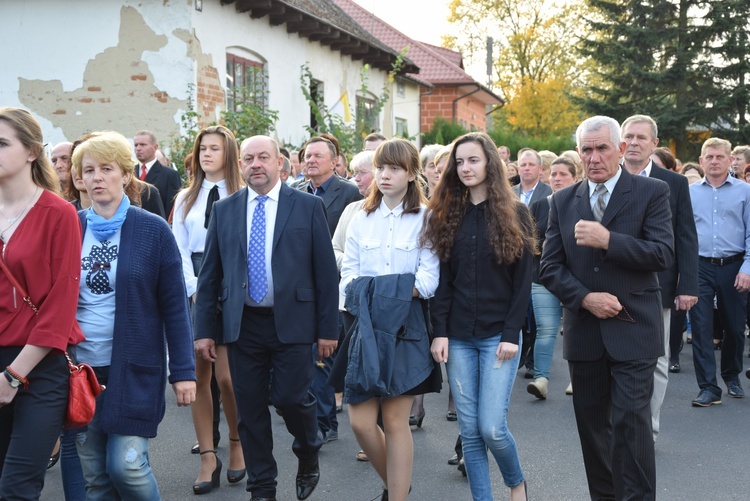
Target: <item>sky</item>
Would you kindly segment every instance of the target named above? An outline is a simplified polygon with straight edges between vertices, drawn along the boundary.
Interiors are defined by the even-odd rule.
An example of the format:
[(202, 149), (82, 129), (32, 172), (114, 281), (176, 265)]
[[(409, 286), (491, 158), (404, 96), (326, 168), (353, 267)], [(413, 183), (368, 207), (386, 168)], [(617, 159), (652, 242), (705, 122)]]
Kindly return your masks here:
[(435, 45), (441, 45), (441, 36), (448, 32), (449, 26), (447, 19), (449, 12), (448, 6), (449, 0), (352, 0), (411, 38), (422, 42), (426, 42)]

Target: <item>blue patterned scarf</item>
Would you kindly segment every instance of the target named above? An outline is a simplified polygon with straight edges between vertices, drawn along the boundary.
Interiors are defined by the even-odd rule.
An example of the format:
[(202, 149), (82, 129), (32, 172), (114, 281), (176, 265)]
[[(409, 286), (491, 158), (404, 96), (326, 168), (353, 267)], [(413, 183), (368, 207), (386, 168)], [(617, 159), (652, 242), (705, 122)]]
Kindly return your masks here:
[(112, 237), (121, 227), (126, 217), (127, 212), (131, 205), (129, 198), (124, 193), (122, 200), (116, 212), (110, 219), (106, 219), (94, 212), (94, 206), (89, 208), (86, 215), (87, 227), (90, 228), (97, 241), (102, 242)]

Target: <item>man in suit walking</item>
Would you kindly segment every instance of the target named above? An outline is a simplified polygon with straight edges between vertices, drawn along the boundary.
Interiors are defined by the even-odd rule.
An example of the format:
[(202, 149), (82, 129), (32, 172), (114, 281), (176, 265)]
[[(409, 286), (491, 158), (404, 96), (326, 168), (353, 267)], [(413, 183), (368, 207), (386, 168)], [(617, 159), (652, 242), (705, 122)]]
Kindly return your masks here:
[[(326, 216), (331, 237), (335, 232), (340, 217), (347, 205), (362, 198), (356, 185), (335, 175), (335, 167), (338, 154), (336, 144), (324, 137), (318, 136), (310, 139), (303, 148), (306, 167), (309, 181), (299, 184), (298, 189), (317, 196), (323, 201), (326, 209)], [(333, 362), (333, 358), (326, 358), (319, 364), (315, 366), (315, 373), (311, 391), (317, 400), (318, 427), (324, 443), (338, 439), (338, 424), (336, 412), (335, 389), (327, 383)]]
[(290, 188), (279, 180), (282, 161), (276, 141), (266, 136), (253, 136), (241, 144), (241, 168), (248, 187), (214, 204), (209, 224), (202, 268), (198, 278), (195, 331), (206, 337), (195, 341), (197, 354), (213, 362), (216, 341), (226, 342), (239, 416), (239, 431), (248, 472), (248, 491), (252, 492), (252, 501), (275, 500), (277, 468), (272, 452), (273, 447), (270, 414), (265, 403), (269, 400), (283, 412), (287, 429), (294, 437), (293, 450), (299, 461), (296, 485), (298, 499), (308, 498), (319, 481), (318, 452), (322, 444), (317, 434), (315, 398), (309, 392), (313, 376), (312, 343), (317, 342), (318, 360), (330, 356), (337, 344), (338, 275), (323, 204), (320, 199)]
[(661, 180), (667, 183), (670, 189), (669, 199), (672, 216), (671, 222), (675, 241), (674, 245), (675, 255), (674, 263), (664, 271), (658, 273), (659, 283), (661, 290), (665, 335), (664, 339), (665, 353), (657, 362), (654, 379), (654, 391), (651, 402), (653, 436), (655, 441), (659, 433), (660, 411), (666, 391), (669, 371), (679, 372), (679, 366), (669, 369), (669, 345), (670, 333), (674, 327), (681, 337), (686, 313), (698, 301), (698, 242), (687, 178), (674, 172), (655, 166), (650, 157), (659, 144), (657, 123), (651, 117), (644, 115), (635, 115), (626, 119), (622, 125), (622, 135), (626, 145), (623, 166), (630, 174), (645, 176)]
[(162, 165), (156, 158), (156, 153), (158, 149), (158, 144), (154, 133), (145, 129), (137, 132), (134, 138), (134, 145), (136, 157), (139, 162), (135, 169), (135, 174), (140, 180), (155, 186), (158, 190), (161, 197), (166, 217), (170, 215), (172, 210), (174, 199), (182, 184), (179, 173), (172, 168)]
[(674, 259), (668, 185), (662, 181), (630, 174), (618, 165), (626, 144), (620, 140), (620, 126), (613, 118), (597, 116), (585, 120), (576, 131), (578, 153), (582, 159), (587, 179), (556, 193), (551, 200), (550, 218), (541, 264), (541, 282), (563, 302), (564, 356), (568, 361), (574, 392), (573, 401), (591, 498), (595, 500), (634, 499), (655, 500), (656, 477), (650, 406), (656, 361), (664, 352), (662, 309), (657, 273), (669, 267)]

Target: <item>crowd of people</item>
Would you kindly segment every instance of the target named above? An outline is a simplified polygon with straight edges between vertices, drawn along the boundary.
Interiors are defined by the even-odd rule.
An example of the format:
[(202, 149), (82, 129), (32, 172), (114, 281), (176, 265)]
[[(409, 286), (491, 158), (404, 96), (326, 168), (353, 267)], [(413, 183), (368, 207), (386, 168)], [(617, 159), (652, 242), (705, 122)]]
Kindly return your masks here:
[[(448, 145), (417, 147), (408, 140), (370, 134), (361, 152), (342, 152), (335, 137), (322, 133), (290, 153), (267, 135), (239, 138), (222, 125), (202, 128), (185, 163), (186, 181), (163, 156), (154, 133), (140, 129), (131, 142), (118, 132), (98, 131), (54, 146), (48, 159), (41, 127), (25, 109), (0, 107), (0, 369), (0, 500), (39, 499), (46, 469), (60, 461), (66, 500), (161, 499), (147, 448), (165, 414), (167, 382), (172, 386), (178, 405), (191, 405), (196, 440), (190, 451), (201, 458), (192, 490), (198, 496), (220, 488), (223, 471), (229, 484), (245, 481), (253, 501), (275, 500), (278, 470), (272, 449), (271, 408), (283, 418), (299, 462), (294, 484), (298, 500), (310, 498), (320, 479), (319, 449), (339, 436), (337, 414), (346, 407), (362, 461), (369, 461), (383, 485), (382, 500), (402, 501), (410, 497), (414, 449), (410, 426), (423, 426), (425, 395), (442, 391), (442, 362), (446, 367), (450, 420), (457, 420), (460, 432), (451, 463), (465, 473), (473, 500), (493, 500), (488, 450), (498, 467), (512, 501), (528, 500), (527, 481), (507, 418), (513, 382), (522, 368), (533, 398), (547, 399), (555, 341), (561, 333), (589, 491), (592, 499), (656, 499), (655, 445), (669, 374), (681, 371), (679, 356), (689, 326), (698, 388), (693, 407), (708, 407), (722, 403), (714, 349), (722, 349), (719, 372), (728, 397), (741, 398), (745, 327), (750, 321), (750, 148), (712, 137), (703, 143), (698, 164), (680, 163), (668, 148), (659, 148), (658, 125), (648, 115), (634, 115), (621, 123), (603, 115), (585, 119), (576, 130), (576, 150), (556, 153), (523, 148), (516, 155), (481, 132), (466, 133)], [(92, 366), (103, 390), (92, 422), (85, 428), (63, 430), (69, 379), (66, 355)], [(226, 469), (217, 456), (221, 408), (228, 424), (229, 457)]]

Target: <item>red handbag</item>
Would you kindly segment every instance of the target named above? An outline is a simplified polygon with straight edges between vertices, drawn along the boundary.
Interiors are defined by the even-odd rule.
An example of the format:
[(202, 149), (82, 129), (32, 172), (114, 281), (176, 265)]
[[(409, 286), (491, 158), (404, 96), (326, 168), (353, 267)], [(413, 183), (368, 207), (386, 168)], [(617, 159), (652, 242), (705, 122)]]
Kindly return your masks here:
[[(94, 416), (96, 408), (96, 398), (104, 388), (98, 381), (93, 369), (87, 364), (83, 363), (74, 364), (66, 351), (65, 356), (68, 362), (70, 377), (69, 397), (64, 425), (66, 429), (80, 428), (89, 424)], [(25, 303), (37, 314), (38, 310), (28, 294), (11, 273), (4, 261), (4, 258), (0, 257), (0, 266), (13, 286), (21, 295)]]

